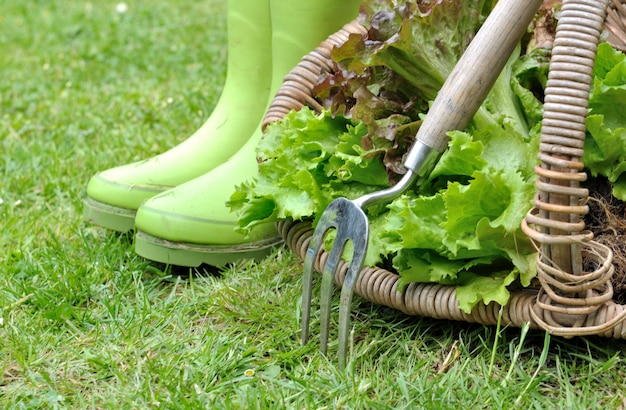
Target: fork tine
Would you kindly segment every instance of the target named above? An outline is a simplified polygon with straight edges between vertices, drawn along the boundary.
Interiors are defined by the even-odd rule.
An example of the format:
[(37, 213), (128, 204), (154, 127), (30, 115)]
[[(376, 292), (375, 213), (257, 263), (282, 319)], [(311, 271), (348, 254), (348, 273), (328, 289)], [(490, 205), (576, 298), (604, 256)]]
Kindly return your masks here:
[(340, 370), (346, 367), (347, 350), (350, 322), (350, 308), (355, 286), (361, 270), (367, 249), (369, 233), (369, 228), (366, 224), (364, 227), (364, 235), (353, 235), (350, 239), (352, 240), (354, 249), (352, 258), (342, 286), (340, 302), (339, 319), (338, 357)]
[(310, 241), (304, 259), (303, 285), (302, 308), (302, 343), (306, 345), (309, 335), (310, 321), (310, 317), (312, 297), (313, 275), (314, 267), (317, 256), (323, 246), (323, 239), (330, 228), (337, 228), (336, 222), (338, 218), (338, 204), (333, 200), (321, 215)]
[(330, 319), (330, 307), (333, 287), (332, 283), (335, 272), (345, 245), (346, 239), (343, 234), (344, 230), (337, 228), (337, 235), (335, 239), (331, 250), (322, 273), (322, 280), (320, 298), (320, 350), (325, 354), (327, 353), (328, 335)]
[(311, 307), (312, 293), (313, 269), (314, 261), (316, 253), (316, 249), (312, 248), (308, 248), (304, 259), (303, 286), (301, 313), (301, 337), (303, 346), (307, 343), (309, 335), (309, 327)]
[(308, 340), (309, 334), (310, 318), (312, 297), (313, 275), (315, 260), (322, 246), (322, 240), (328, 228), (318, 225), (318, 227), (314, 232), (306, 252), (304, 260), (303, 285), (302, 304), (301, 308), (302, 312), (301, 324), (302, 328), (302, 345), (306, 344)]
[(307, 344), (309, 335), (312, 294), (313, 273), (315, 260), (323, 246), (324, 238), (327, 232), (334, 228), (336, 232), (332, 247), (324, 265), (322, 277), (320, 300), (320, 349), (323, 354), (327, 353), (330, 316), (330, 309), (333, 287), (333, 281), (345, 247), (349, 240), (354, 246), (352, 259), (342, 287), (339, 317), (339, 365), (342, 369), (345, 366), (350, 317), (350, 307), (355, 285), (366, 254), (369, 231), (367, 217), (361, 208), (345, 198), (339, 198), (329, 204), (325, 211), (321, 215), (316, 228), (312, 236), (304, 258), (302, 309), (302, 343)]

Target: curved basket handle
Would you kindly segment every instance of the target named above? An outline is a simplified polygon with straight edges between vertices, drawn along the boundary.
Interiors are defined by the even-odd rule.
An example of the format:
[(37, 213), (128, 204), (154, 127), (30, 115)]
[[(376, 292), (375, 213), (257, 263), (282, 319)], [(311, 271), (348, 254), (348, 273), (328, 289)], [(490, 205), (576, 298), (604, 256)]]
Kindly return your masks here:
[[(580, 217), (588, 212), (587, 201), (589, 192), (579, 184), (587, 178), (582, 161), (590, 90), (593, 77), (592, 73), (599, 41), (606, 19), (609, 0), (564, 0), (555, 38), (545, 96), (539, 158), (541, 164), (535, 168), (537, 176), (537, 193), (535, 199), (535, 208), (528, 213), (522, 226), (523, 231), (538, 245), (537, 275), (542, 287), (532, 311), (534, 321), (552, 333), (566, 336), (599, 333), (606, 331), (626, 317), (624, 312), (603, 325), (592, 325), (588, 323), (600, 308), (612, 302), (613, 290), (610, 280), (613, 274), (612, 253), (608, 247), (592, 241), (593, 234), (586, 229)], [(593, 261), (588, 265), (598, 267), (592, 272), (584, 272), (583, 258)]]

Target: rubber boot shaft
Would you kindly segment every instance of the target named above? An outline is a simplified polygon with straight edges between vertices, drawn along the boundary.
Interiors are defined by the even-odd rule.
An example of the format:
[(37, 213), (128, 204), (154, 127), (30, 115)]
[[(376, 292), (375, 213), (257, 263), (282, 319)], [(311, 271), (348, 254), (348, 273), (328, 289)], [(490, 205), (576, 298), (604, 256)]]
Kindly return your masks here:
[(158, 156), (142, 161), (110, 169), (98, 174), (91, 179), (87, 188), (88, 198), (85, 209), (85, 216), (88, 220), (112, 229), (123, 231), (132, 229), (134, 222), (134, 213), (141, 203), (154, 195), (204, 174), (227, 160), (241, 148), (253, 133), (265, 110), (265, 104), (270, 95), (271, 73), (272, 72), (270, 10), (268, 1), (248, 0), (229, 0), (227, 17), (228, 29), (228, 70), (223, 90), (215, 109), (202, 127), (183, 143)]
[[(261, 243), (267, 243), (269, 235), (277, 235), (273, 223), (256, 227), (248, 238), (234, 231), (236, 216), (225, 206), (237, 185), (252, 179), (257, 175), (256, 148), (262, 135), (260, 123), (253, 136), (233, 158), (205, 175), (149, 200), (138, 211), (136, 221), (138, 233), (136, 240), (136, 252), (150, 259), (174, 264), (191, 265), (196, 262), (199, 245), (203, 244), (206, 254), (205, 263), (211, 263), (211, 252), (216, 252), (225, 245), (236, 247), (238, 243), (249, 247), (256, 239)], [(282, 84), (283, 78), (302, 58), (328, 36), (357, 16), (359, 1), (353, 0), (340, 3), (328, 0), (308, 2), (297, 2), (282, 0), (272, 0), (271, 4), (273, 33), (272, 37), (273, 63), (272, 90), (277, 90)], [(175, 244), (197, 244), (186, 259)], [(172, 243), (161, 246), (161, 252), (155, 245), (162, 244), (163, 239)], [(233, 259), (242, 256), (233, 254)]]
[(284, 77), (291, 69), (297, 65), (301, 58), (311, 51), (331, 34), (339, 30), (342, 26), (358, 16), (358, 11), (361, 0), (323, 0), (305, 1), (283, 0), (271, 0), (272, 40), (272, 53), (273, 69), (271, 93), (272, 98), (281, 85)]

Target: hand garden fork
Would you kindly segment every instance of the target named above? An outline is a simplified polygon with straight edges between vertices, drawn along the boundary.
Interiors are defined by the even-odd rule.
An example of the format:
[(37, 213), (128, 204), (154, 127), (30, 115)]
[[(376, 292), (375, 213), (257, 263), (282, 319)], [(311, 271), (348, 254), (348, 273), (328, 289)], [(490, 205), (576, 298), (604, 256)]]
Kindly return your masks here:
[(312, 293), (312, 279), (315, 260), (323, 244), (324, 237), (330, 229), (336, 229), (336, 236), (323, 270), (320, 301), (320, 349), (325, 355), (327, 351), (332, 283), (345, 246), (348, 241), (352, 242), (354, 251), (342, 287), (340, 302), (338, 352), (340, 368), (345, 366), (348, 338), (351, 300), (367, 249), (369, 224), (364, 209), (368, 206), (390, 200), (402, 194), (414, 183), (426, 178), (448, 143), (447, 132), (465, 128), (484, 100), (543, 0), (500, 0), (495, 7), (443, 85), (418, 132), (414, 143), (403, 162), (407, 172), (396, 186), (363, 196), (354, 200), (339, 198), (333, 201), (321, 215), (306, 252), (304, 262), (302, 309), (302, 339), (305, 344), (308, 339)]

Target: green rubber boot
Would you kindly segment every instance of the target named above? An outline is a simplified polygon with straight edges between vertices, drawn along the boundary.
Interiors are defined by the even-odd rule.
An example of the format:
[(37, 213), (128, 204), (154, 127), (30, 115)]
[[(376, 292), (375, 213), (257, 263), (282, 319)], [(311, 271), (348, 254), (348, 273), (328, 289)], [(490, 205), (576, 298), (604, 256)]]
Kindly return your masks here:
[(226, 161), (240, 149), (250, 137), (264, 114), (265, 105), (270, 94), (272, 69), (270, 8), (267, 0), (229, 0), (227, 13), (228, 49), (227, 76), (221, 96), (213, 112), (201, 128), (181, 144), (155, 157), (142, 161), (106, 170), (93, 176), (88, 184), (84, 212), (85, 219), (100, 226), (123, 232), (133, 229), (136, 210), (143, 201), (159, 193), (202, 175)]
[[(236, 219), (226, 205), (236, 186), (257, 176), (256, 147), (262, 135), (260, 124), (251, 138), (230, 160), (204, 175), (152, 198), (144, 203), (138, 210), (135, 221), (136, 227), (135, 250), (139, 255), (151, 260), (180, 266), (197, 266), (202, 263), (219, 266), (244, 258), (260, 259), (267, 254), (280, 239), (273, 224), (261, 225), (254, 229), (250, 236), (246, 237), (234, 231)], [(360, 0), (311, 0), (307, 1), (271, 0), (273, 73), (272, 78), (272, 96), (282, 84), (283, 77), (307, 54), (329, 35), (337, 31), (346, 23), (357, 16)]]

